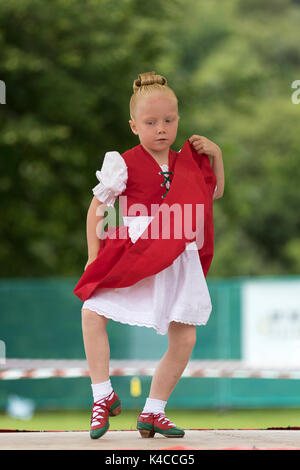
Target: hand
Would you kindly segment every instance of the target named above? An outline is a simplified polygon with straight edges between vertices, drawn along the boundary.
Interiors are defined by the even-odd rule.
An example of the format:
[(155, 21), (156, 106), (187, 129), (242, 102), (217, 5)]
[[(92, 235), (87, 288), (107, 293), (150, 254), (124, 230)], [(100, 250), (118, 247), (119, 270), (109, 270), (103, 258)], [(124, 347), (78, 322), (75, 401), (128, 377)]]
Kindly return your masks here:
[(93, 262), (95, 261), (96, 257), (92, 258), (88, 258), (88, 260), (84, 268), (84, 272), (88, 266)]
[(189, 142), (191, 143), (198, 154), (206, 154), (206, 155), (214, 157), (222, 153), (220, 147), (213, 142), (206, 138), (207, 137), (197, 135), (193, 135), (193, 136), (189, 138)]

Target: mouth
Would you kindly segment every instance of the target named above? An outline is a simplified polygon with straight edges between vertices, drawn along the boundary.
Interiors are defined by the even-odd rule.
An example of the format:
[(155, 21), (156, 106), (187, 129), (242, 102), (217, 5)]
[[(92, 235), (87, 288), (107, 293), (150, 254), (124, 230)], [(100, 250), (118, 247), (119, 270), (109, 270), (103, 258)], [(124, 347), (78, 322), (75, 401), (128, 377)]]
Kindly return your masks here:
[(167, 141), (169, 139), (165, 138), (161, 138), (156, 140), (159, 142)]

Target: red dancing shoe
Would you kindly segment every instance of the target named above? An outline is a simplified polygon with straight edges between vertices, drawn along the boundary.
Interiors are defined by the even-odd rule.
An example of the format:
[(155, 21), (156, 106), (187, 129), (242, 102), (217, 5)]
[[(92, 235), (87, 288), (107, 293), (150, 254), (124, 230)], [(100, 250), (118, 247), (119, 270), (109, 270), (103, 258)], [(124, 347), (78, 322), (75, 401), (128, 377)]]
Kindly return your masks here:
[(92, 412), (91, 420), (90, 437), (93, 439), (97, 439), (103, 435), (109, 428), (109, 416), (115, 416), (121, 413), (121, 403), (118, 396), (117, 396), (114, 391), (111, 394), (104, 398), (94, 402)]
[(138, 416), (137, 427), (143, 439), (144, 438), (149, 438), (154, 437), (155, 433), (159, 433), (167, 437), (183, 437), (185, 433), (184, 430), (178, 427), (173, 423), (162, 413), (156, 413), (158, 414), (150, 413), (142, 413)]

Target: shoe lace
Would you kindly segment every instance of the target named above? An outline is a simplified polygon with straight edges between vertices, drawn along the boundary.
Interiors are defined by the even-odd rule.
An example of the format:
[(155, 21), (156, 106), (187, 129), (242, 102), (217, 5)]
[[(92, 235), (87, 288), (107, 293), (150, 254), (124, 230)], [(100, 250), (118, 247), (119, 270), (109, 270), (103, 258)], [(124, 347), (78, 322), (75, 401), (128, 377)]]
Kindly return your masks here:
[[(153, 415), (154, 419), (157, 419), (157, 421), (163, 423), (161, 424), (166, 424), (170, 427), (176, 427), (176, 425), (167, 418), (164, 413), (153, 413)], [(150, 416), (152, 413), (142, 413), (143, 416)]]
[(157, 420), (162, 422), (162, 424), (166, 424), (170, 427), (176, 427), (176, 426), (173, 422), (169, 421), (171, 420), (164, 415), (166, 414), (160, 413), (154, 416), (157, 416)]
[(99, 418), (102, 419), (107, 411), (107, 400), (111, 399), (113, 395), (113, 391), (111, 394), (95, 402), (93, 407), (91, 420), (91, 424), (94, 425), (100, 424)]

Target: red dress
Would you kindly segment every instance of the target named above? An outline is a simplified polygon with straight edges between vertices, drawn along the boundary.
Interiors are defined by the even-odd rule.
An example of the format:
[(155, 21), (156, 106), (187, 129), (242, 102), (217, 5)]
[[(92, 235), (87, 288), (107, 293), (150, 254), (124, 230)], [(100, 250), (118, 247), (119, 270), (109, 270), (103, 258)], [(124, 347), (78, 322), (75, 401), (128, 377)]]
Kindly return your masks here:
[[(163, 176), (162, 168), (141, 144), (121, 154), (128, 170), (128, 176), (126, 188), (118, 198), (123, 217), (135, 215), (144, 216), (152, 216), (151, 222), (141, 236), (133, 243), (129, 235), (128, 226), (111, 227), (103, 233), (97, 258), (85, 271), (73, 291), (81, 300), (86, 301), (95, 295), (110, 291), (125, 291), (127, 287), (140, 284), (142, 280), (146, 282), (159, 273), (168, 272), (167, 268), (172, 266), (186, 250), (187, 245), (196, 244), (198, 258), (203, 274), (207, 275), (213, 256), (213, 195), (216, 185), (216, 179), (207, 156), (197, 154), (187, 140), (180, 152), (169, 151), (168, 164), (170, 185), (167, 192), (165, 183), (167, 178)], [(170, 223), (166, 234), (164, 222), (164, 209), (175, 207), (183, 210), (169, 211)], [(197, 226), (204, 227), (204, 238), (197, 238)], [(189, 223), (185, 224), (185, 207), (189, 207)], [(177, 227), (185, 227), (179, 238)], [(202, 212), (196, 212), (200, 206)], [(198, 223), (200, 217), (202, 225)]]

